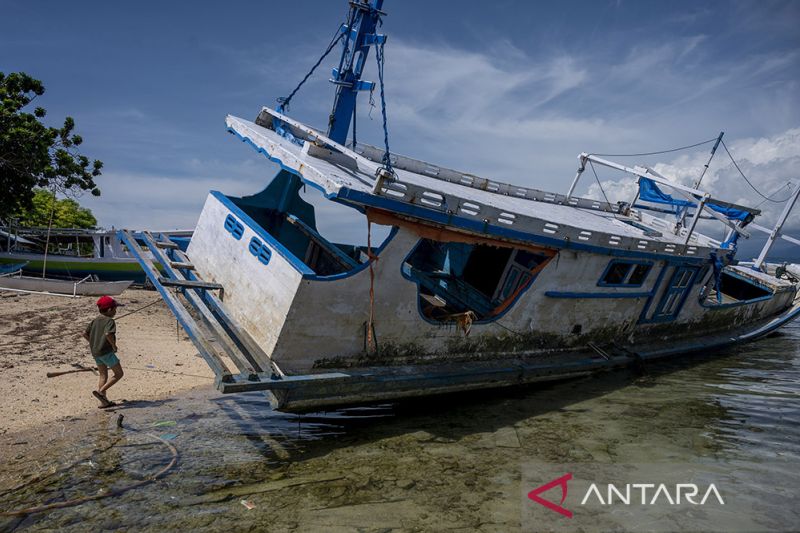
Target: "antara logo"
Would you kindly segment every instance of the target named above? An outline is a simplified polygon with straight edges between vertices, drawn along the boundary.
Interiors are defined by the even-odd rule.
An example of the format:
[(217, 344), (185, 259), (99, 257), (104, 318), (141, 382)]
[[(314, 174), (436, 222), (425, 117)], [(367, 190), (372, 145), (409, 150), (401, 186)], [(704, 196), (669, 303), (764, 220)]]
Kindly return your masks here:
[[(544, 506), (549, 509), (565, 516), (568, 518), (573, 518), (573, 513), (561, 506), (564, 502), (567, 496), (568, 488), (567, 482), (572, 479), (572, 473), (567, 474), (537, 488), (528, 493), (528, 497), (532, 500)], [(540, 497), (539, 494), (547, 491), (557, 486), (561, 486), (561, 498), (559, 506), (553, 503)]]
[[(699, 498), (701, 491), (699, 486), (693, 483), (680, 483), (673, 485), (671, 491), (667, 484), (641, 483), (626, 484), (618, 486), (610, 483), (606, 484), (605, 491), (601, 491), (596, 483), (591, 483), (580, 502), (581, 506), (594, 503), (606, 506), (618, 503), (626, 505), (655, 505), (659, 504), (680, 505), (685, 502), (694, 505), (705, 505), (711, 496), (721, 505), (726, 505), (719, 491), (713, 483), (709, 485)], [(528, 498), (545, 507), (568, 518), (572, 518), (574, 513), (562, 506), (568, 495), (568, 482), (573, 479), (572, 473), (568, 473), (528, 492)], [(543, 498), (539, 495), (559, 486), (561, 490), (561, 501), (557, 504)]]

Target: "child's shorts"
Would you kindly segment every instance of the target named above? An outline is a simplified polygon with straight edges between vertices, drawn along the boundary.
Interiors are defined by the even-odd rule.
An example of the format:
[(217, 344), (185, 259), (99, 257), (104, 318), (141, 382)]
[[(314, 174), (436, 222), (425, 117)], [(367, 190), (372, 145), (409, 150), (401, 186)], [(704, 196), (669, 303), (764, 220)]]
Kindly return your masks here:
[(101, 356), (95, 356), (94, 358), (98, 366), (100, 365), (104, 365), (110, 368), (115, 366), (120, 363), (119, 359), (114, 352), (110, 352)]

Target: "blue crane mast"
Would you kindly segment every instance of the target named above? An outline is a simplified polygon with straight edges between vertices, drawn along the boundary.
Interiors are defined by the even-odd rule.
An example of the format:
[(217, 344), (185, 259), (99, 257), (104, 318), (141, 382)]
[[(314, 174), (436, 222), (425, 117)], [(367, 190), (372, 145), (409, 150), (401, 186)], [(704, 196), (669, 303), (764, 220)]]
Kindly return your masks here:
[(376, 82), (360, 80), (371, 45), (380, 46), (385, 43), (386, 36), (374, 33), (381, 22), (383, 0), (350, 1), (350, 10), (347, 22), (340, 27), (340, 32), (344, 34), (342, 54), (338, 66), (332, 70), (331, 82), (336, 86), (336, 94), (329, 120), (327, 136), (340, 144), (345, 144), (355, 114), (358, 91), (373, 91)]

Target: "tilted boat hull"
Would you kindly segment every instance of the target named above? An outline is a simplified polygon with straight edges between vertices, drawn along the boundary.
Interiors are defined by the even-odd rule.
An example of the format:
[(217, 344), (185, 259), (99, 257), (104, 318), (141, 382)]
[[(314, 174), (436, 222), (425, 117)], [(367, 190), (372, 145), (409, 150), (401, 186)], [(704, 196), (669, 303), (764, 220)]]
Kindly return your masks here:
[[(419, 284), (403, 272), (413, 251), (428, 232), (425, 228), (397, 227), (376, 251), (371, 273), (367, 262), (343, 274), (318, 276), (232, 200), (216, 192), (209, 196), (188, 251), (200, 278), (224, 285), (224, 307), (286, 374), (280, 379), (263, 378), (259, 383), (240, 377), (218, 385), (221, 391), (270, 390), (279, 409), (306, 410), (348, 404), (562, 379), (668, 356), (720, 348), (760, 337), (798, 316), (797, 285), (742, 267), (727, 267), (726, 273), (760, 293), (746, 300), (716, 303), (701, 295), (714, 273), (701, 258), (626, 258), (632, 265), (641, 260), (650, 264), (648, 276), (637, 286), (598, 286), (611, 264), (621, 261), (618, 256), (597, 252), (562, 249), (538, 271), (533, 282), (498, 315), (471, 323), (467, 331), (456, 322), (435, 322), (422, 314)], [(372, 315), (375, 350), (369, 350), (367, 322)], [(271, 251), (267, 260), (254, 253), (253, 244)], [(680, 301), (671, 312), (666, 306), (676, 291)], [(234, 236), (229, 229), (231, 217), (240, 229)], [(681, 272), (692, 281), (679, 288)], [(499, 240), (497, 246), (515, 246)]]

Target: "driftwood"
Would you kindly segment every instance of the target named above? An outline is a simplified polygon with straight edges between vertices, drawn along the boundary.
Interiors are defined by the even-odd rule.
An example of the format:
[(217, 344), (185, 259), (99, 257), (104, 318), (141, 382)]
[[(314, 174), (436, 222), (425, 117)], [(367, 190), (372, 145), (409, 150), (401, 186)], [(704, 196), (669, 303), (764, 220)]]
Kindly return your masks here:
[(84, 366), (76, 363), (71, 366), (77, 367), (71, 370), (52, 372), (47, 372), (46, 375), (47, 378), (51, 378), (71, 373), (81, 372), (85, 372), (87, 371), (95, 373), (97, 371), (93, 368)]

